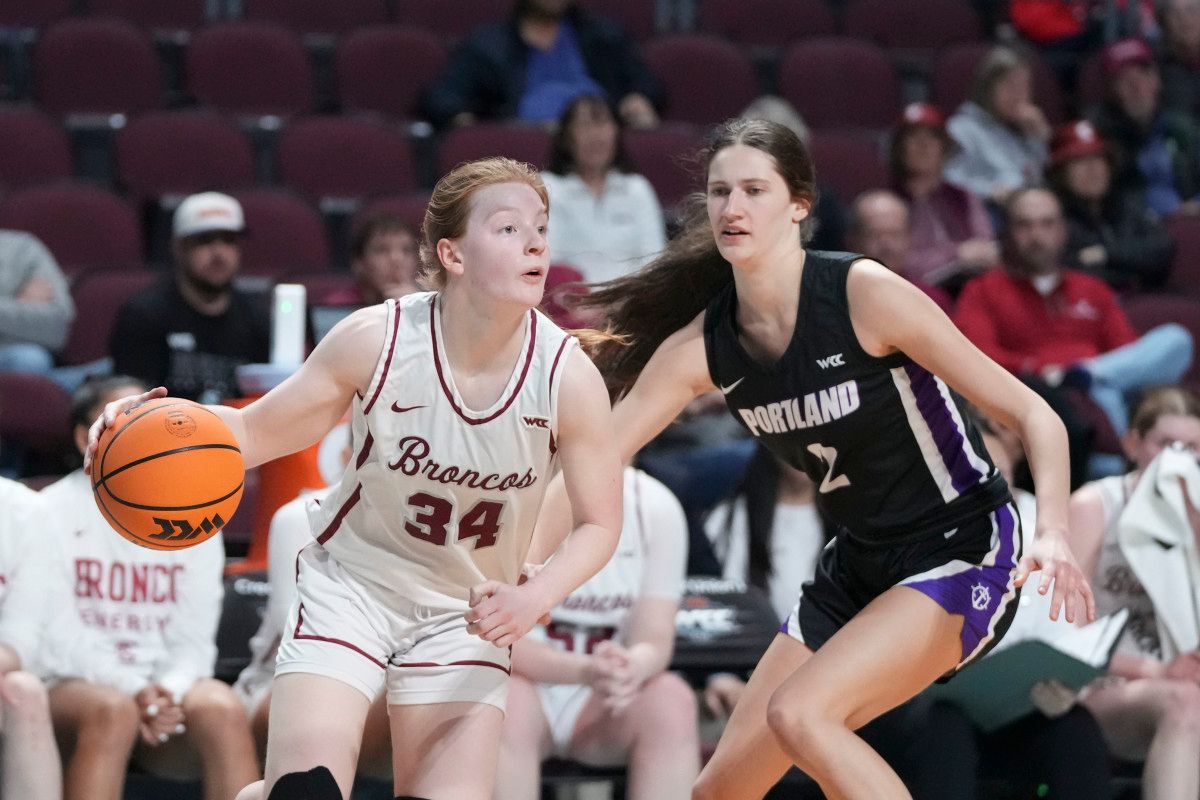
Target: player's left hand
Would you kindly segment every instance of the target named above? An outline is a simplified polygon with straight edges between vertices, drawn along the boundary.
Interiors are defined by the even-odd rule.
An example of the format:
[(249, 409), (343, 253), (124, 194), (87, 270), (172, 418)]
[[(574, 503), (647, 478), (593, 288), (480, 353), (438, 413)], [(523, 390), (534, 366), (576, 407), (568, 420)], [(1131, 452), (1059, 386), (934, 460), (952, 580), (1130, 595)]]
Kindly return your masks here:
[(468, 624), (467, 631), (499, 647), (509, 647), (530, 630), (547, 611), (529, 584), (515, 586), (497, 581), (487, 581), (471, 588), (469, 602), (471, 607), (464, 616)]
[(1035, 540), (1017, 567), (1015, 582), (1016, 587), (1023, 586), (1032, 572), (1041, 570), (1038, 592), (1044, 595), (1053, 587), (1050, 615), (1051, 620), (1057, 620), (1065, 603), (1067, 622), (1075, 623), (1079, 611), (1084, 611), (1087, 623), (1095, 620), (1095, 602), (1091, 588), (1066, 541), (1064, 531), (1039, 527)]

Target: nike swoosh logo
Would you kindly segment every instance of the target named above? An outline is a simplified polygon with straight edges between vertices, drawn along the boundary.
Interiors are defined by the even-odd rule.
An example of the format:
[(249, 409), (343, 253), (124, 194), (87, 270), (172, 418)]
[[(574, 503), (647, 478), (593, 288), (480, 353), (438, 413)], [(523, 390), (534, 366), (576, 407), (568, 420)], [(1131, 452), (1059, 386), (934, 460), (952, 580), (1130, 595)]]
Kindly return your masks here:
[(733, 391), (745, 378), (744, 376), (727, 386), (723, 386), (723, 385), (719, 387), (723, 395), (727, 395)]
[(391, 409), (393, 412), (402, 413), (409, 411), (427, 407), (424, 405), (417, 405), (405, 407), (400, 407), (397, 402), (393, 402)]

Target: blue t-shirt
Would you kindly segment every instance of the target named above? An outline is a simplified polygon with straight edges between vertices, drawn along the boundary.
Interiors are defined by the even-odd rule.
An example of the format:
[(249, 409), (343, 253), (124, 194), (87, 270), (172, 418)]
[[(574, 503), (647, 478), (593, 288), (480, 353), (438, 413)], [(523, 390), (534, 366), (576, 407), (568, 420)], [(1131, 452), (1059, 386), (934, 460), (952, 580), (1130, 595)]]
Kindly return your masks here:
[(586, 94), (604, 95), (603, 89), (588, 75), (573, 27), (564, 21), (552, 46), (546, 50), (530, 47), (526, 73), (526, 90), (520, 101), (517, 114), (520, 119), (531, 122), (555, 121), (575, 97)]

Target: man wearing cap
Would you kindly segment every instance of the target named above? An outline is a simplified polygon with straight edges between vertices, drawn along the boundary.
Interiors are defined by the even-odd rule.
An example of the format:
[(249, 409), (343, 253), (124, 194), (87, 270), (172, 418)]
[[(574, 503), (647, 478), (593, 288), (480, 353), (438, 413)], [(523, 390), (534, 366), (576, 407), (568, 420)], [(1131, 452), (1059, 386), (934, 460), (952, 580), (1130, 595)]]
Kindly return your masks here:
[(1146, 289), (1161, 286), (1166, 279), (1173, 248), (1172, 240), (1153, 211), (1148, 208), (1142, 193), (1136, 190), (1120, 190), (1114, 186), (1110, 150), (1091, 122), (1081, 120), (1059, 126), (1052, 140), (1048, 179), (1062, 203), (1069, 233), (1065, 262), (1068, 266), (1088, 272), (1118, 289)]
[(246, 229), (241, 205), (233, 198), (213, 191), (187, 197), (174, 214), (172, 248), (174, 267), (171, 274), (146, 291), (131, 298), (119, 314), (109, 343), (116, 373), (133, 376), (154, 385), (165, 385), (172, 395), (210, 403), (238, 395), (234, 370), (239, 364), (265, 362), (269, 355), (269, 319), (266, 309), (232, 286), (240, 265), (240, 239)]
[(1162, 81), (1150, 47), (1140, 39), (1125, 39), (1113, 43), (1103, 50), (1102, 63), (1108, 81), (1107, 98), (1092, 118), (1100, 134), (1114, 149), (1118, 165), (1117, 185), (1121, 188), (1144, 189), (1148, 206), (1163, 217), (1176, 213), (1200, 213), (1200, 130), (1188, 115), (1163, 109), (1161, 102)]

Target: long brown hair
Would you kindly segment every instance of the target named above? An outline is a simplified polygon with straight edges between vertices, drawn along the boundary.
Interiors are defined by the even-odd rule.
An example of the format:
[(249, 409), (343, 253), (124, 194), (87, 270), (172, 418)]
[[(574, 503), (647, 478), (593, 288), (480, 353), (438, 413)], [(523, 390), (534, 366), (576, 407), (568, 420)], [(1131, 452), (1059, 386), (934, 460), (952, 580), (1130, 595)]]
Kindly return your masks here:
[(437, 290), (445, 289), (447, 274), (437, 254), (437, 244), (442, 239), (457, 239), (465, 233), (474, 193), (487, 186), (508, 183), (525, 183), (535, 190), (549, 212), (549, 200), (547, 191), (537, 169), (528, 164), (505, 157), (492, 157), (459, 164), (437, 182), (430, 198), (423, 221), (420, 249), (421, 270), (417, 281), (424, 289)]
[[(595, 286), (594, 291), (575, 300), (578, 305), (602, 310), (608, 321), (607, 332), (614, 336), (594, 344), (591, 355), (607, 382), (613, 398), (627, 392), (662, 341), (693, 320), (733, 278), (732, 267), (720, 254), (708, 222), (705, 191), (691, 194), (685, 207), (683, 229), (654, 260), (635, 273)], [(696, 158), (704, 182), (713, 157), (724, 148), (739, 144), (757, 149), (770, 156), (793, 198), (807, 201), (811, 213), (801, 223), (801, 244), (810, 238), (814, 223), (811, 211), (817, 200), (813, 162), (807, 148), (793, 131), (778, 123), (755, 119), (734, 119), (717, 126)]]
[(1191, 390), (1180, 386), (1169, 385), (1152, 389), (1146, 392), (1135, 406), (1131, 414), (1130, 429), (1137, 432), (1140, 436), (1146, 436), (1161, 417), (1173, 415), (1200, 418), (1200, 396)]

